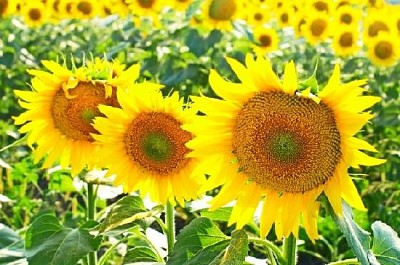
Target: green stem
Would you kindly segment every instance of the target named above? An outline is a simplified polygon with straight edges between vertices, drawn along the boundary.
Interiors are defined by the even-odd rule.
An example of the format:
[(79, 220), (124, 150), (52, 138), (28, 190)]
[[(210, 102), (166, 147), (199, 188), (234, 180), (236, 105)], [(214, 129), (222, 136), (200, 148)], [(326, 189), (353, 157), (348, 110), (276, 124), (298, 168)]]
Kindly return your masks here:
[(358, 258), (351, 258), (353, 259), (348, 259), (340, 261), (332, 262), (327, 265), (351, 265), (349, 264), (353, 265), (360, 264), (360, 262), (356, 259)]
[(168, 201), (166, 205), (166, 225), (167, 231), (166, 231), (168, 247), (168, 254), (170, 254), (173, 248), (175, 240), (175, 221), (174, 210), (174, 206)]
[(249, 242), (256, 243), (254, 244), (259, 244), (264, 246), (268, 249), (272, 250), (279, 262), (279, 263), (284, 264), (285, 264), (285, 260), (279, 248), (271, 242), (267, 240), (264, 240), (260, 238), (253, 237), (249, 237)]
[(283, 250), (283, 255), (287, 265), (295, 265), (296, 263), (297, 256), (296, 245), (296, 238), (292, 235), (294, 234), (290, 234), (289, 237), (288, 237), (284, 239)]
[[(97, 197), (96, 193), (94, 189), (94, 184), (92, 183), (87, 183), (87, 220), (95, 220), (96, 210), (96, 197)], [(89, 252), (88, 257), (88, 265), (96, 265), (97, 263), (97, 254), (94, 250), (94, 252)]]

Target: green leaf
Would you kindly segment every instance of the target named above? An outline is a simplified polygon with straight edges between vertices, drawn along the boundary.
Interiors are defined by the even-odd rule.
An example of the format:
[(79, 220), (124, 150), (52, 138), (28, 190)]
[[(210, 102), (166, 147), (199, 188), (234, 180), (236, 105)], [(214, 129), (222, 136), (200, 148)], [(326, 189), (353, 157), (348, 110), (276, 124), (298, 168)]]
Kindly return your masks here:
[(144, 206), (143, 201), (139, 196), (126, 196), (121, 199), (111, 206), (111, 208), (105, 219), (101, 224), (99, 228), (99, 233), (103, 233), (117, 228), (123, 225), (132, 223), (138, 220), (153, 216), (155, 214), (160, 212), (162, 208), (157, 207), (152, 210), (148, 211)]
[(129, 250), (128, 251), (124, 257), (123, 264), (125, 264), (137, 262), (155, 262), (162, 261), (157, 254), (152, 248), (144, 246), (139, 246)]
[(232, 207), (221, 207), (214, 211), (207, 211), (209, 210), (202, 211), (200, 212), (201, 216), (206, 217), (214, 221), (217, 221), (228, 222), (232, 211)]
[[(171, 265), (178, 264), (186, 264), (186, 262), (202, 250), (219, 242), (227, 240), (228, 238), (224, 233), (220, 231), (218, 227), (209, 219), (204, 217), (200, 217), (193, 220), (190, 224), (183, 228), (178, 236), (172, 252), (168, 261), (167, 264)], [(210, 255), (214, 256), (216, 252), (210, 252)]]
[(344, 201), (342, 201), (343, 215), (342, 217), (337, 216), (331, 206), (327, 207), (327, 209), (333, 217), (335, 222), (339, 227), (345, 236), (348, 243), (352, 249), (355, 255), (361, 264), (378, 264), (374, 255), (370, 250), (370, 245), (371, 239), (368, 232), (359, 227), (357, 223), (353, 220), (351, 207)]
[(225, 250), (229, 245), (229, 239), (227, 239), (218, 242), (209, 246), (208, 246), (200, 251), (194, 256), (190, 259), (183, 264), (185, 265), (209, 265), (221, 255), (224, 254)]
[(40, 265), (44, 264), (55, 265), (63, 265), (76, 264), (79, 260), (90, 252), (96, 251), (99, 247), (101, 242), (101, 238), (92, 236), (87, 229), (79, 228), (74, 229), (63, 227), (55, 216), (46, 214), (37, 218), (31, 225), (27, 231), (25, 243), (26, 249), (26, 255), (30, 265)]
[(395, 265), (400, 264), (400, 239), (395, 231), (389, 226), (381, 221), (377, 221), (372, 224), (372, 230), (374, 235), (373, 242), (372, 250), (381, 265)]
[(219, 255), (210, 265), (242, 265), (247, 255), (249, 250), (248, 245), (248, 236), (244, 230), (237, 230), (232, 233), (231, 241), (228, 248), (223, 255)]
[(9, 263), (18, 264), (27, 264), (25, 257), (24, 252), (24, 246), (23, 241), (13, 230), (6, 226), (0, 223), (0, 264), (11, 264)]

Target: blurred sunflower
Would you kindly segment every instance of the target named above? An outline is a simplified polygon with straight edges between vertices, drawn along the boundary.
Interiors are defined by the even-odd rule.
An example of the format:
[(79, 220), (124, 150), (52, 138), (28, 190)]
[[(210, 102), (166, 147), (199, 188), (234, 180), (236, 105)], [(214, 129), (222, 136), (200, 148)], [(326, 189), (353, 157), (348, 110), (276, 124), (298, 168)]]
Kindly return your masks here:
[(344, 27), (343, 25), (336, 30), (334, 32), (332, 43), (332, 48), (335, 54), (339, 56), (348, 56), (353, 55), (358, 51), (360, 50), (360, 46), (357, 44), (359, 32), (357, 28), (358, 27), (352, 26), (354, 27), (348, 26)]
[(349, 25), (353, 25), (358, 26), (358, 25), (361, 20), (362, 15), (362, 11), (358, 8), (353, 7), (349, 5), (345, 5), (340, 7), (335, 11), (334, 17), (335, 15), (334, 20), (335, 24)]
[(204, 25), (210, 28), (224, 29), (228, 30), (232, 28), (232, 22), (239, 18), (243, 18), (243, 14), (247, 14), (244, 10), (244, 4), (243, 0), (203, 0), (201, 10)]
[(291, 26), (292, 24), (295, 13), (295, 10), (292, 4), (288, 3), (282, 5), (278, 8), (274, 10), (274, 15), (275, 15), (277, 20), (280, 27), (284, 27)]
[(321, 42), (326, 40), (330, 35), (330, 29), (331, 25), (330, 16), (322, 12), (314, 12), (305, 18), (305, 22), (302, 26), (301, 30), (303, 34), (306, 39), (310, 44), (315, 45)]
[(35, 26), (39, 26), (45, 23), (49, 20), (51, 13), (50, 9), (44, 3), (37, 1), (31, 1), (25, 3), (21, 5), (21, 9), (20, 12), (23, 18), (23, 21), (28, 25), (33, 27)]
[(264, 55), (264, 54), (272, 51), (276, 51), (278, 49), (279, 39), (279, 38), (275, 30), (271, 28), (260, 27), (256, 27), (254, 30), (254, 38), (256, 42), (254, 46), (254, 52), (260, 55)]
[(204, 173), (197, 170), (200, 164), (198, 159), (185, 157), (191, 150), (184, 145), (192, 138), (192, 134), (180, 127), (191, 121), (195, 115), (195, 111), (190, 109), (183, 109), (183, 102), (179, 99), (178, 92), (164, 99), (160, 91), (142, 88), (129, 91), (118, 90), (117, 94), (121, 109), (108, 106), (100, 106), (100, 111), (107, 117), (96, 117), (93, 125), (100, 135), (93, 134), (93, 136), (103, 147), (101, 152), (104, 157), (104, 162), (109, 168), (109, 174), (116, 174), (115, 185), (123, 185), (125, 192), (140, 190), (141, 196), (149, 195), (152, 201), (165, 204), (169, 201), (175, 205), (175, 200), (184, 206), (184, 201), (197, 198), (200, 185), (205, 181)]
[(377, 151), (369, 143), (353, 137), (373, 115), (363, 111), (378, 102), (380, 97), (362, 96), (364, 80), (359, 80), (344, 84), (340, 84), (340, 71), (337, 65), (328, 83), (319, 95), (315, 96), (310, 93), (310, 88), (298, 93), (297, 78), (293, 62), (286, 64), (283, 85), (274, 72), (269, 61), (259, 57), (255, 61), (252, 56), (246, 55), (246, 67), (229, 57), (227, 61), (242, 83), (232, 83), (227, 81), (212, 70), (209, 78), (210, 84), (214, 91), (222, 100), (202, 96), (192, 98), (194, 107), (206, 115), (197, 118), (194, 123), (183, 127), (195, 135), (194, 139), (186, 145), (193, 150), (187, 157), (209, 157), (209, 178), (205, 190), (224, 185), (213, 200), (211, 210), (216, 209), (236, 199), (228, 225), (235, 223), (238, 230), (251, 220), (260, 200), (264, 200), (260, 222), (260, 235), (265, 238), (274, 223), (277, 238), (286, 237), (292, 233), (297, 237), (301, 217), (308, 236), (313, 240), (318, 238), (316, 221), (319, 205), (317, 198), (321, 193), (325, 193), (336, 214), (342, 215), (342, 198), (357, 209), (365, 209), (360, 197), (347, 171), (349, 166), (356, 167), (360, 165), (375, 165), (383, 163), (385, 160), (370, 157), (359, 150)]
[(133, 14), (139, 17), (145, 16), (148, 17), (153, 17), (158, 16), (158, 14), (161, 10), (163, 6), (162, 1), (160, 0), (129, 0), (128, 3), (129, 3), (129, 7), (132, 13)]
[(125, 66), (115, 62), (109, 62), (98, 59), (79, 68), (70, 70), (53, 61), (42, 61), (43, 65), (51, 72), (36, 70), (28, 70), (33, 77), (31, 82), (33, 91), (26, 91), (16, 90), (15, 94), (20, 98), (19, 104), (27, 110), (14, 119), (17, 125), (25, 124), (18, 130), (22, 133), (28, 133), (27, 142), (29, 146), (36, 146), (34, 153), (35, 162), (46, 156), (43, 167), (48, 168), (55, 162), (59, 160), (63, 168), (71, 166), (72, 175), (78, 174), (86, 165), (90, 169), (95, 165), (97, 154), (94, 154), (98, 147), (93, 143), (95, 139), (89, 134), (97, 132), (91, 124), (93, 118), (99, 115), (98, 104), (104, 104), (119, 107), (116, 97), (116, 88), (128, 89), (135, 81), (139, 73), (139, 65), (134, 65), (124, 71)]
[(335, 1), (327, 0), (309, 0), (311, 1), (306, 1), (306, 10), (311, 10), (308, 12), (313, 12), (315, 11), (320, 12), (324, 12), (327, 14), (328, 14), (332, 13), (335, 6)]
[(0, 18), (5, 17), (5, 16), (13, 14), (16, 10), (14, 1), (10, 0), (0, 0)]
[(270, 7), (269, 9), (267, 5), (261, 4), (263, 5), (257, 4), (251, 4), (248, 10), (248, 13), (247, 22), (250, 27), (260, 27), (264, 25), (271, 19), (271, 15), (270, 14), (271, 12)]
[(393, 33), (396, 31), (394, 27), (394, 22), (392, 19), (392, 17), (387, 14), (381, 10), (382, 11), (376, 10), (368, 10), (368, 13), (364, 20), (363, 31), (363, 38), (365, 42), (368, 42), (368, 40), (377, 36), (379, 32), (384, 32)]
[(74, 14), (75, 18), (84, 19), (88, 19), (101, 15), (102, 9), (102, 3), (98, 1), (92, 0), (76, 0), (72, 6), (72, 8), (71, 13)]
[(399, 62), (399, 56), (400, 42), (399, 37), (395, 34), (390, 34), (386, 32), (380, 32), (377, 37), (373, 38), (368, 42), (366, 43), (367, 49), (367, 56), (375, 65), (385, 67), (392, 66)]

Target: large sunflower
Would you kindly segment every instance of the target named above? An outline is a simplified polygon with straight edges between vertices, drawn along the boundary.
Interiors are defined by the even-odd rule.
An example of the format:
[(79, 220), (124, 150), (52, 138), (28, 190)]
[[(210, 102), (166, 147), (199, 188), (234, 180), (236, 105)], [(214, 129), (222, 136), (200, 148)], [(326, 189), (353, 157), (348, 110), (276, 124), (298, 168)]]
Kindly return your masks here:
[(90, 169), (95, 165), (97, 148), (90, 133), (96, 132), (91, 123), (94, 117), (100, 115), (97, 105), (101, 104), (119, 106), (116, 97), (116, 90), (120, 88), (127, 89), (134, 83), (139, 73), (139, 65), (134, 65), (124, 71), (124, 66), (116, 62), (111, 63), (103, 60), (96, 60), (77, 69), (71, 70), (52, 61), (42, 61), (43, 65), (51, 72), (30, 69), (29, 73), (33, 75), (32, 82), (32, 91), (14, 91), (20, 99), (20, 105), (27, 110), (15, 119), (15, 123), (19, 125), (25, 124), (20, 129), (20, 133), (28, 133), (27, 143), (31, 146), (35, 145), (34, 155), (36, 163), (47, 154), (43, 167), (51, 167), (58, 159), (64, 168), (70, 166), (74, 175), (78, 173), (87, 165)]
[(374, 115), (363, 111), (380, 100), (377, 96), (362, 96), (364, 80), (359, 80), (344, 84), (340, 84), (340, 71), (337, 65), (328, 83), (320, 94), (316, 96), (311, 94), (309, 89), (298, 93), (297, 78), (293, 62), (286, 64), (283, 84), (277, 77), (271, 67), (270, 62), (260, 57), (255, 60), (249, 54), (246, 58), (247, 68), (235, 60), (227, 58), (228, 62), (242, 83), (232, 83), (225, 80), (214, 71), (210, 73), (209, 81), (213, 89), (223, 100), (205, 97), (193, 97), (194, 107), (204, 113), (195, 123), (184, 127), (196, 136), (186, 145), (193, 150), (188, 157), (200, 157), (209, 156), (210, 166), (207, 190), (223, 184), (219, 193), (213, 200), (211, 209), (215, 209), (235, 199), (236, 203), (230, 216), (229, 225), (236, 223), (236, 227), (240, 228), (250, 221), (260, 201), (264, 200), (260, 222), (260, 230), (262, 238), (266, 236), (274, 223), (278, 238), (285, 237), (292, 233), (297, 237), (301, 216), (307, 233), (312, 240), (318, 237), (316, 222), (319, 205), (316, 198), (324, 191), (337, 215), (342, 213), (341, 202), (342, 198), (355, 208), (365, 209), (347, 170), (349, 166), (370, 165), (382, 164), (384, 160), (370, 157), (359, 150), (375, 151), (373, 146), (353, 136)]
[(109, 169), (109, 174), (116, 174), (115, 182), (117, 186), (122, 184), (125, 191), (134, 191), (139, 190), (142, 196), (150, 195), (152, 201), (165, 204), (168, 200), (173, 204), (175, 198), (182, 206), (185, 200), (195, 198), (198, 194), (199, 188), (205, 178), (203, 173), (197, 170), (199, 164), (198, 159), (185, 157), (191, 151), (184, 145), (192, 138), (192, 134), (180, 127), (189, 122), (196, 115), (192, 109), (184, 109), (177, 93), (164, 99), (159, 91), (147, 89), (133, 89), (128, 93), (118, 89), (117, 94), (121, 109), (108, 106), (100, 106), (100, 110), (106, 117), (95, 117), (94, 127), (101, 135), (92, 135), (102, 146), (102, 154), (105, 164)]

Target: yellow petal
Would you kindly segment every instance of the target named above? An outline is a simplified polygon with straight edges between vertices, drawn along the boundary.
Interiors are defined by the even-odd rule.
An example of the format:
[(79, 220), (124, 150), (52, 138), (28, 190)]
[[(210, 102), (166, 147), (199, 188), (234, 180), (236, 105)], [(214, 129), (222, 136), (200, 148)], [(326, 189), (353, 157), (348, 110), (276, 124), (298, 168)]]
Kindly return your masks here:
[(297, 76), (294, 63), (295, 62), (291, 61), (290, 62), (286, 64), (284, 72), (283, 89), (284, 92), (290, 95), (294, 95), (294, 94), (297, 89)]

